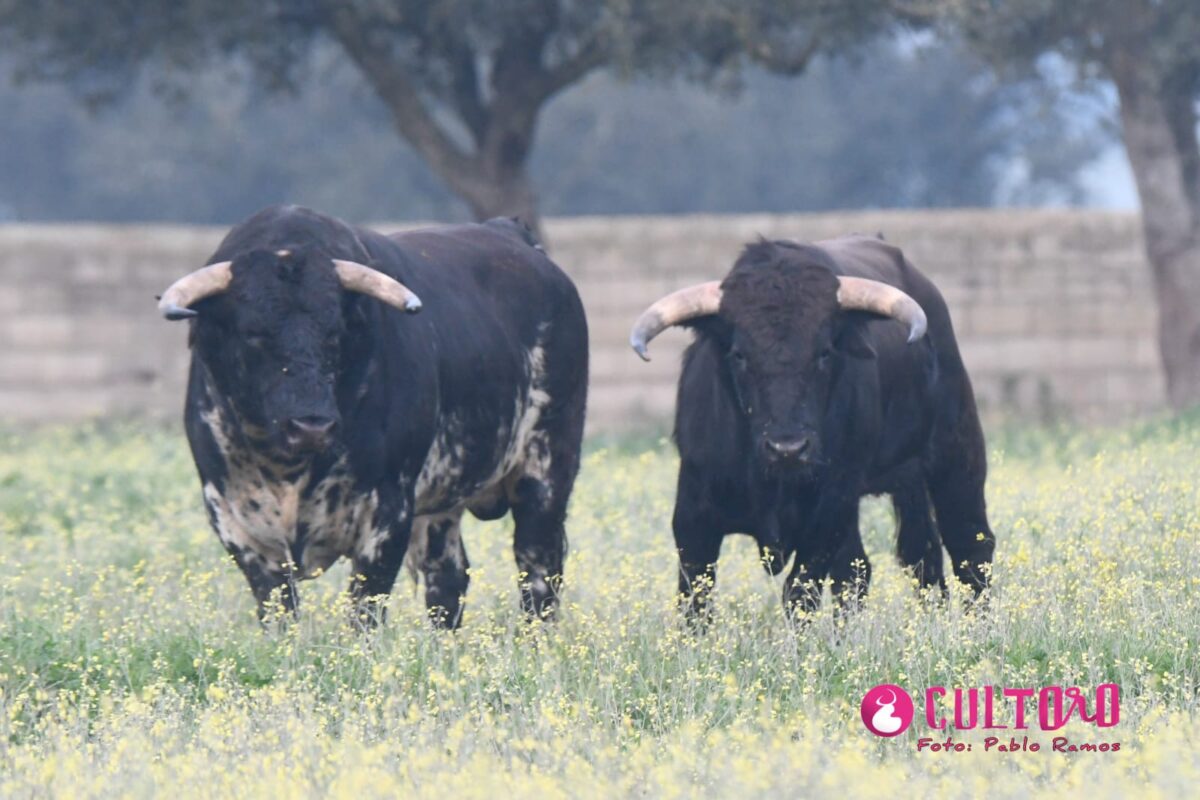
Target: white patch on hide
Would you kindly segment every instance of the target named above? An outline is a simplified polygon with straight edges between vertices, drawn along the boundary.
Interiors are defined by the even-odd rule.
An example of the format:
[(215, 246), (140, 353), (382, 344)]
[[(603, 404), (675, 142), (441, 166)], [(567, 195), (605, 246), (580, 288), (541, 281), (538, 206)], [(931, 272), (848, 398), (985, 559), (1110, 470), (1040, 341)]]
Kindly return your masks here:
[(220, 540), (261, 561), (269, 571), (284, 572), (291, 564), (297, 577), (308, 577), (327, 568), (341, 556), (351, 554), (363, 538), (373, 533), (372, 519), (379, 500), (376, 491), (365, 494), (353, 492), (353, 479), (345, 459), (339, 460), (305, 497), (312, 475), (307, 469), (290, 474), (252, 449), (234, 446), (219, 409), (215, 406), (200, 415), (222, 454), (226, 468), (223, 494), (209, 481), (202, 490)]
[(526, 352), (526, 383), (517, 390), (511, 419), (498, 424), (496, 449), (502, 449), (502, 455), (488, 477), (474, 486), (462, 486), (464, 467), (463, 431), (460, 421), (454, 414), (439, 421), (438, 430), (415, 487), (416, 514), (433, 514), (461, 506), (491, 506), (504, 494), (511, 503), (516, 480), (525, 476), (540, 479), (548, 477), (551, 461), (548, 438), (538, 427), (543, 411), (552, 402), (546, 387), (545, 353), (543, 344), (549, 325), (543, 324), (533, 347)]
[[(419, 575), (436, 570), (441, 563), (450, 562), (458, 571), (465, 567), (465, 551), (461, 538), (461, 517), (465, 510), (461, 507), (453, 511), (443, 514), (420, 516), (415, 519), (404, 563), (414, 583), (418, 580)], [(444, 536), (444, 544), (440, 556), (431, 559), (429, 552), (429, 532), (432, 525), (449, 524)]]
[(440, 507), (453, 497), (463, 473), (465, 453), (462, 442), (461, 427), (451, 415), (444, 423), (440, 424), (415, 486), (416, 506), (417, 514)]

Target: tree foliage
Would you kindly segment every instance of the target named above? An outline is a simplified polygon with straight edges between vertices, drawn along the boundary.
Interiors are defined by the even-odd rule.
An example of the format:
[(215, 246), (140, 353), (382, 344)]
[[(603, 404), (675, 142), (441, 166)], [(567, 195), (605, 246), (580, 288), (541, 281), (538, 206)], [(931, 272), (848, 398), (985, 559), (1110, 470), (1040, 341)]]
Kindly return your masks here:
[(1118, 97), (1122, 136), (1135, 178), (1141, 202), (1146, 251), (1154, 273), (1160, 312), (1160, 349), (1166, 370), (1169, 396), (1176, 408), (1200, 403), (1200, 146), (1197, 139), (1197, 101), (1200, 89), (1200, 4), (1192, 0), (1074, 0), (1070, 3), (1047, 0), (896, 0), (897, 4), (966, 38), (977, 52), (1002, 68), (1027, 69), (1052, 53), (1075, 65), (1082, 76), (1111, 82)]
[(360, 72), (391, 114), (391, 123), (453, 192), (462, 198), (477, 217), (509, 212), (535, 218), (536, 205), (527, 170), (541, 111), (552, 97), (596, 70), (614, 68), (625, 73), (652, 72), (711, 77), (753, 60), (794, 74), (822, 49), (839, 48), (887, 25), (884, 0), (702, 0), (682, 4), (666, 0), (346, 0), (119, 0), (104, 4), (51, 0), (36, 4), (8, 0), (0, 6), (0, 29), (6, 49), (18, 55), (26, 77), (71, 81), (91, 98), (111, 98), (147, 69), (169, 90), (186, 89), (189, 79), (204, 65), (236, 56), (250, 64), (261, 85), (272, 91), (297, 86), (307, 51), (320, 42), (333, 42)]
[[(780, 211), (862, 207), (976, 206), (1070, 201), (1078, 197), (1075, 176), (1104, 140), (1094, 127), (1063, 137), (1072, 125), (1035, 85), (1001, 85), (950, 48), (884, 40), (853, 59), (818, 57), (801, 81), (746, 68), (738, 92), (715, 91), (691, 82), (593, 76), (546, 106), (529, 172), (547, 214), (582, 214)], [(0, 219), (172, 220), (229, 224), (272, 202), (302, 202), (354, 220), (465, 219), (471, 214), (401, 139), (387, 134), (389, 113), (356, 71), (329, 45), (314, 50), (302, 84), (291, 94), (272, 95), (254, 87), (243, 68), (206, 68), (192, 74), (187, 102), (163, 103), (142, 77), (115, 101), (88, 115), (62, 86), (40, 84), (1, 90)]]

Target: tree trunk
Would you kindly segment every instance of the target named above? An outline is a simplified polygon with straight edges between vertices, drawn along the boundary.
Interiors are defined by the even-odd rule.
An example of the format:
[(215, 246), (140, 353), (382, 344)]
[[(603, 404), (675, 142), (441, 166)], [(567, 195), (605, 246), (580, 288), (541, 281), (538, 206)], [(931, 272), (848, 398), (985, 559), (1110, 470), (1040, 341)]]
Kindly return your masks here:
[(1196, 135), (1196, 117), (1190, 89), (1157, 73), (1150, 58), (1135, 52), (1113, 52), (1109, 67), (1118, 91), (1123, 138), (1139, 194), (1146, 253), (1152, 269), (1159, 310), (1159, 346), (1167, 381), (1168, 401), (1177, 410), (1200, 404), (1200, 204), (1200, 178), (1195, 167), (1200, 161)]
[(467, 182), (454, 187), (457, 194), (465, 200), (476, 220), (482, 220), (499, 216), (518, 217), (540, 235), (540, 224), (535, 195), (523, 170), (516, 174), (490, 181), (481, 173), (479, 180)]
[(487, 107), (465, 104), (468, 114), (459, 109), (460, 118), (471, 132), (475, 147), (474, 151), (465, 149), (439, 122), (423, 98), (417, 84), (393, 58), (387, 45), (371, 35), (371, 28), (347, 6), (335, 3), (330, 11), (331, 31), (390, 112), (397, 131), (456, 195), (464, 200), (478, 220), (499, 216), (518, 216), (540, 235), (536, 199), (526, 171), (539, 111), (552, 91), (527, 87), (531, 80), (518, 79), (495, 89), (495, 96)]
[[(495, 104), (491, 110), (491, 120), (483, 130), (477, 152), (449, 151), (429, 137), (411, 134), (409, 111), (405, 104), (388, 102), (398, 130), (453, 192), (466, 203), (475, 219), (480, 221), (499, 216), (518, 217), (532, 229), (538, 237), (542, 236), (535, 192), (528, 178), (527, 164), (537, 117), (531, 116), (526, 127), (517, 131), (502, 125)], [(491, 146), (492, 140), (499, 140), (501, 145)]]

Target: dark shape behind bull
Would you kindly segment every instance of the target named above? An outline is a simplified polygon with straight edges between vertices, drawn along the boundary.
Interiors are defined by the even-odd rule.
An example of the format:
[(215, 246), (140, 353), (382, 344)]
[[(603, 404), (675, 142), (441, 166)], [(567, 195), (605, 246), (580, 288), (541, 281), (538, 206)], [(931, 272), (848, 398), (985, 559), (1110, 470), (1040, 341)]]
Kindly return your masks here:
[(297, 608), (296, 580), (317, 575), (342, 555), (353, 561), (352, 591), (361, 621), (377, 619), (377, 599), (390, 591), (404, 560), (424, 577), (426, 604), (436, 624), (458, 626), (468, 581), (468, 562), (458, 528), (464, 509), (489, 520), (513, 511), (522, 605), (529, 614), (544, 617), (554, 613), (566, 554), (565, 511), (578, 468), (587, 379), (587, 328), (575, 286), (513, 219), (424, 229), (387, 237), (302, 208), (273, 206), (232, 229), (206, 267), (184, 277), (164, 293), (159, 308), (168, 319), (190, 318), (192, 357), (184, 418), (212, 527), (244, 573), (264, 615), (275, 591), (288, 611)]
[(645, 359), (648, 341), (671, 324), (691, 327), (697, 338), (686, 352), (678, 389), (674, 437), (681, 457), (673, 527), (680, 560), (679, 590), (690, 614), (706, 612), (723, 536), (737, 532), (754, 535), (769, 573), (777, 575), (792, 556), (795, 560), (784, 586), (784, 608), (810, 610), (819, 603), (821, 581), (830, 578), (835, 599), (859, 598), (866, 591), (870, 570), (858, 528), (858, 502), (864, 494), (891, 493), (899, 522), (897, 553), (902, 564), (912, 569), (923, 586), (944, 586), (942, 543), (949, 552), (955, 574), (978, 594), (987, 587), (995, 542), (985, 510), (986, 449), (970, 382), (960, 357), (947, 308), (938, 290), (894, 247), (872, 237), (852, 236), (810, 244), (766, 240), (747, 246), (726, 278), (669, 294), (646, 310), (634, 326), (630, 344)]

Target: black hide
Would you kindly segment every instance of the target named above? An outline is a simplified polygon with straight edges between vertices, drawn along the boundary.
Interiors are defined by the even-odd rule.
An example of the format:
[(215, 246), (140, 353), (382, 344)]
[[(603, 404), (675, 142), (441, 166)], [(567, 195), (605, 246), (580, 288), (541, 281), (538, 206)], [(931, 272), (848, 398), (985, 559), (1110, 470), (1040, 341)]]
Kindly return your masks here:
[[(784, 588), (785, 607), (811, 609), (819, 602), (819, 582), (829, 577), (835, 598), (860, 597), (869, 582), (870, 569), (858, 531), (858, 502), (864, 494), (891, 493), (899, 518), (898, 555), (924, 585), (944, 585), (941, 546), (946, 545), (955, 573), (978, 594), (987, 584), (994, 544), (984, 504), (985, 448), (971, 386), (959, 354), (947, 308), (938, 290), (892, 246), (874, 238), (854, 236), (810, 244), (762, 241), (748, 246), (723, 282), (720, 313), (689, 321), (697, 336), (685, 355), (679, 384), (674, 436), (681, 458), (673, 527), (680, 558), (680, 591), (691, 614), (705, 609), (723, 536), (735, 532), (755, 536), (770, 574), (781, 572), (789, 558), (794, 560)], [(928, 317), (928, 335), (909, 346), (905, 327), (894, 320), (837, 308), (837, 275), (867, 277), (902, 289), (920, 304)]]

